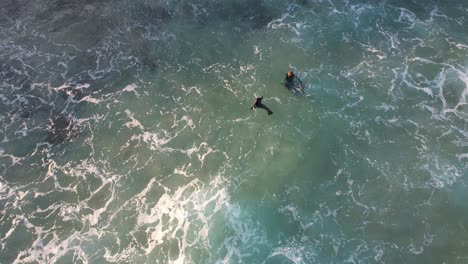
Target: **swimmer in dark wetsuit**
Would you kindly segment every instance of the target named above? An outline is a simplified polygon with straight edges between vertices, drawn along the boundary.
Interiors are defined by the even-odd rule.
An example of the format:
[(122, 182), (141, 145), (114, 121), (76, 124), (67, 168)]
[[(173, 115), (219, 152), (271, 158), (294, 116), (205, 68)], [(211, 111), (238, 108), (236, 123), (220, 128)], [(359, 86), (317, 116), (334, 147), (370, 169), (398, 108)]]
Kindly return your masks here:
[(260, 97), (256, 98), (252, 105), (250, 109), (251, 110), (255, 108), (261, 108), (265, 109), (268, 113), (268, 115), (270, 115), (274, 113), (266, 106), (261, 102), (263, 98), (263, 96)]
[(292, 71), (288, 71), (286, 75), (284, 80), (284, 84), (288, 90), (298, 90), (296, 89), (295, 89), (294, 80), (296, 78), (300, 85), (300, 92), (303, 93), (304, 93), (304, 87), (302, 81), (297, 77), (295, 75)]

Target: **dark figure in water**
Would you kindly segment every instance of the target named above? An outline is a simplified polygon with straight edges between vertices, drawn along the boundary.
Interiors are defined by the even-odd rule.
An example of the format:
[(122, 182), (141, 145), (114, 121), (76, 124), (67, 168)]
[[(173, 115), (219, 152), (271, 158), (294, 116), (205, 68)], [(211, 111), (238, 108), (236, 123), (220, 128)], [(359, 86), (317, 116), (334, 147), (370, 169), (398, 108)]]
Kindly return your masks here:
[[(297, 90), (301, 92), (302, 93), (304, 93), (304, 87), (302, 81), (297, 77), (295, 75), (292, 71), (288, 71), (286, 75), (284, 80), (284, 84), (288, 90), (296, 91)], [(300, 87), (298, 90), (295, 86), (296, 86), (294, 82), (295, 78), (299, 83)]]
[(261, 102), (263, 98), (263, 96), (256, 98), (252, 105), (253, 106), (249, 109), (251, 110), (255, 108), (261, 108), (265, 109), (268, 113), (268, 115), (270, 115), (274, 113), (266, 106)]

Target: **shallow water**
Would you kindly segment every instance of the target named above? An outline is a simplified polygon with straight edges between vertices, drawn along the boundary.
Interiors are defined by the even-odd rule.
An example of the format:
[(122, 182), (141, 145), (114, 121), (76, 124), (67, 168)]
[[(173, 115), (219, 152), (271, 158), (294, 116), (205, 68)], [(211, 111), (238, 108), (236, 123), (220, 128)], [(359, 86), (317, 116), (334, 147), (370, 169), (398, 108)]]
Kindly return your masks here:
[[(454, 263), (468, 263), (468, 210), (467, 201), (468, 151), (468, 22), (466, 1), (247, 1), (81, 1), (3, 1), (0, 5), (0, 206), (0, 263)], [(287, 70), (293, 70), (306, 86), (304, 95), (293, 94), (280, 84)], [(54, 118), (65, 115), (71, 122), (57, 140), (49, 140)], [(261, 96), (274, 113), (271, 117), (262, 109), (248, 111), (254, 97)]]

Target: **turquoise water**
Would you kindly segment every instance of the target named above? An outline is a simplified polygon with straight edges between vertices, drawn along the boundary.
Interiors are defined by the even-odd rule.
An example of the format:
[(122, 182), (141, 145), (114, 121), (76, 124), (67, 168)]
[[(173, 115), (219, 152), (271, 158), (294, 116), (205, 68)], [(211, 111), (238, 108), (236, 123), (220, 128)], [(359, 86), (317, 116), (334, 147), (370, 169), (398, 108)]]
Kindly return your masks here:
[[(468, 1), (233, 1), (87, 1), (5, 1), (0, 2), (0, 263), (452, 263), (468, 263), (468, 105)], [(304, 94), (293, 94), (280, 83), (288, 70), (293, 70), (306, 86)], [(256, 96), (264, 96), (263, 102), (275, 113), (269, 116), (263, 109), (248, 110)]]

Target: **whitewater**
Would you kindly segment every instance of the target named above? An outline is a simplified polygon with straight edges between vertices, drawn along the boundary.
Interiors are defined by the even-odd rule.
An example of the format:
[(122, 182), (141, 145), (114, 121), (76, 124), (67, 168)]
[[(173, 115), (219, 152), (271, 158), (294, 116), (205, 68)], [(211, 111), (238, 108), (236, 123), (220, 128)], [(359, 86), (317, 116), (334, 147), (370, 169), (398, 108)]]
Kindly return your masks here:
[[(82, 0), (1, 0), (0, 5), (0, 263), (341, 263), (468, 263), (468, 1), (400, 0), (365, 1), (361, 0), (131, 0), (104, 1)], [(292, 93), (282, 84), (286, 72), (291, 70), (304, 83), (304, 93)], [(260, 96), (274, 114), (270, 115), (262, 109), (249, 110), (254, 99)]]

